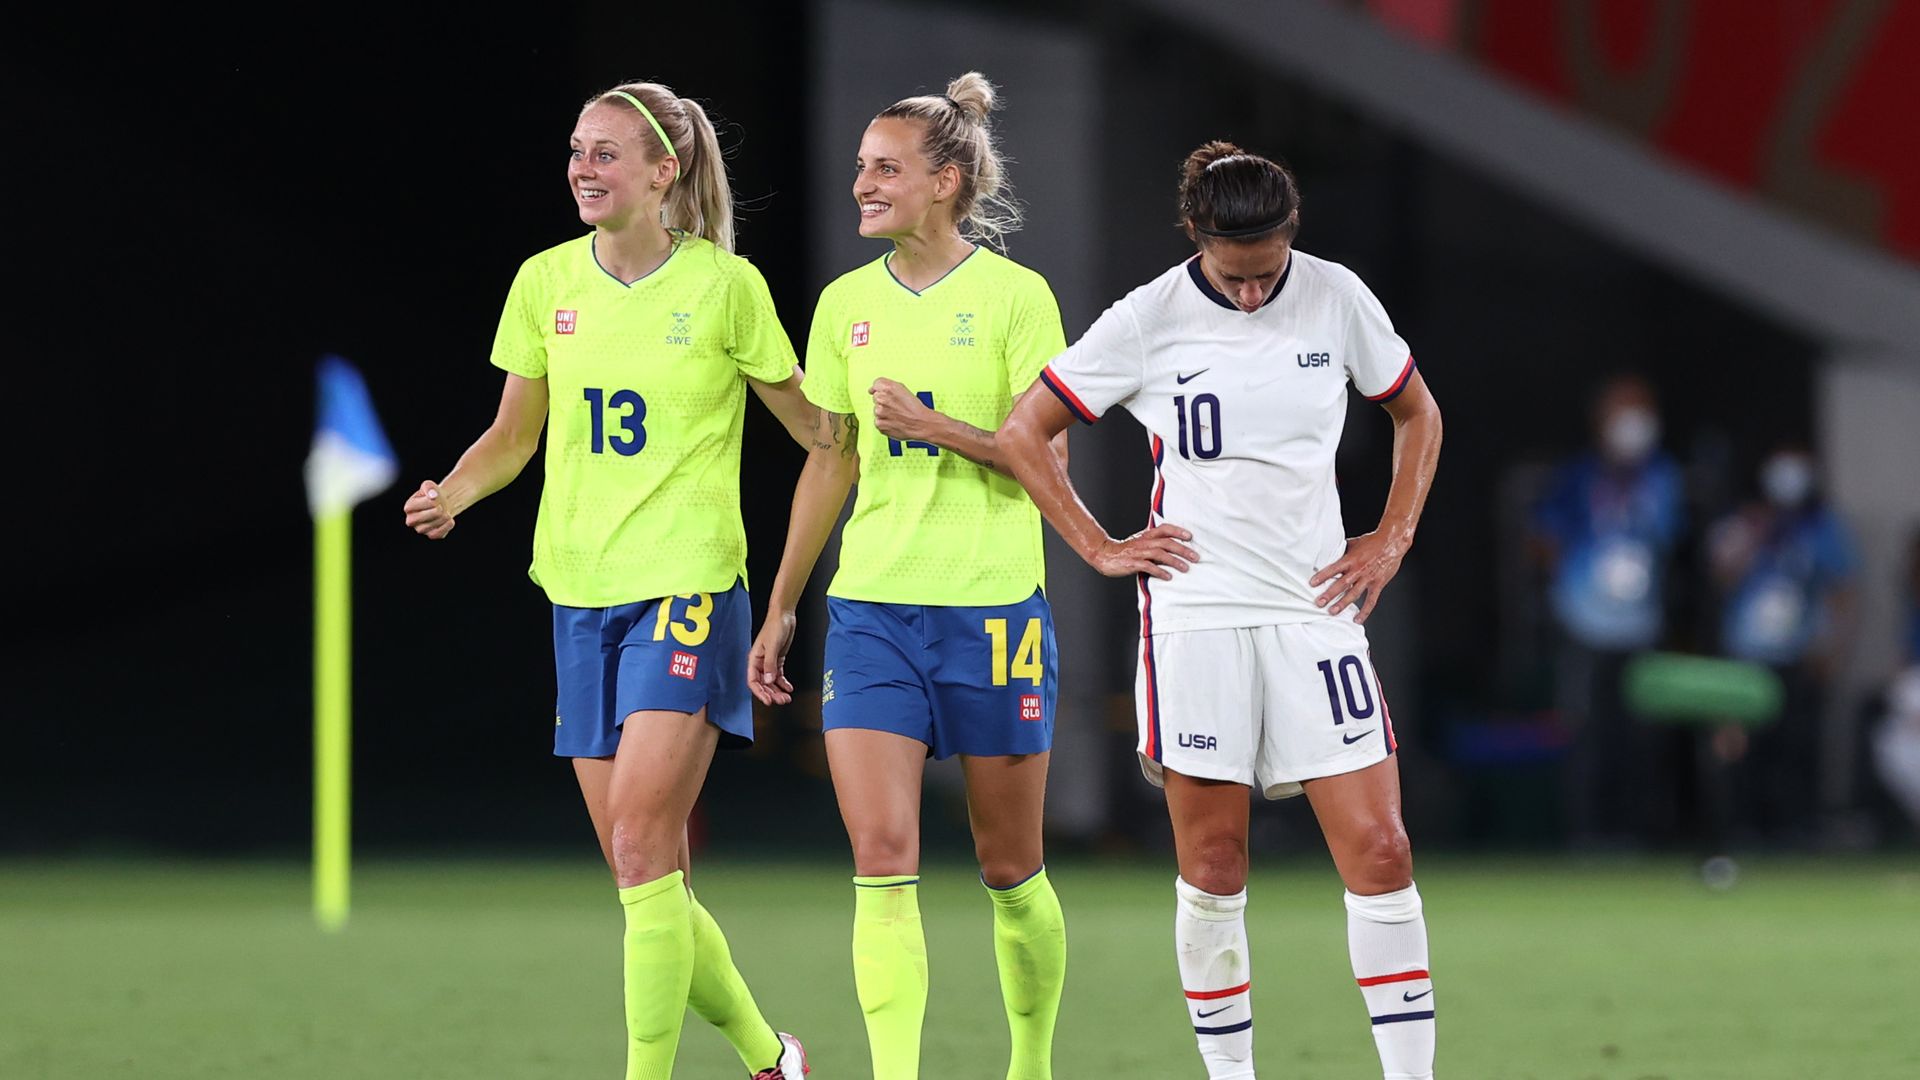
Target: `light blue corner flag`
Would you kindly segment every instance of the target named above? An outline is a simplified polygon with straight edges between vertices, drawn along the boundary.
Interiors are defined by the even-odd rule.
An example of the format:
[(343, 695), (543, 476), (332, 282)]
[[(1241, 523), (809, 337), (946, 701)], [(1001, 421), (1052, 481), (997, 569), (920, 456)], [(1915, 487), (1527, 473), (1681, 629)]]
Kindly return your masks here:
[(397, 477), (397, 461), (378, 420), (362, 377), (348, 361), (336, 356), (323, 357), (318, 370), (318, 412), (316, 428), (305, 472), (310, 513), (317, 519), (346, 510), (387, 488)]
[(314, 912), (320, 927), (335, 932), (345, 927), (349, 908), (351, 815), (350, 780), (351, 744), (351, 524), (353, 506), (385, 490), (397, 478), (397, 461), (385, 437), (360, 374), (344, 359), (327, 355), (318, 368), (318, 418), (305, 470), (308, 499), (315, 527), (314, 784)]

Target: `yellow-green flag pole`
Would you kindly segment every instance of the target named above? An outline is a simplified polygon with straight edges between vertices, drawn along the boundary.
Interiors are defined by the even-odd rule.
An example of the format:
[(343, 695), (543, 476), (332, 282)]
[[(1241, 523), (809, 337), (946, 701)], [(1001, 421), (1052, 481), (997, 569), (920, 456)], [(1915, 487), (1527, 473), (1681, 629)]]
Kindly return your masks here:
[(305, 466), (309, 507), (314, 523), (314, 758), (313, 879), (315, 919), (324, 930), (343, 929), (349, 914), (351, 820), (351, 524), (354, 505), (387, 489), (397, 473), (397, 462), (380, 426), (364, 381), (348, 361), (329, 355), (319, 363), (317, 420), (313, 444)]
[(350, 898), (351, 760), (351, 511), (350, 507), (315, 518), (314, 736), (313, 895), (315, 918), (322, 928), (333, 932), (343, 928), (348, 918)]

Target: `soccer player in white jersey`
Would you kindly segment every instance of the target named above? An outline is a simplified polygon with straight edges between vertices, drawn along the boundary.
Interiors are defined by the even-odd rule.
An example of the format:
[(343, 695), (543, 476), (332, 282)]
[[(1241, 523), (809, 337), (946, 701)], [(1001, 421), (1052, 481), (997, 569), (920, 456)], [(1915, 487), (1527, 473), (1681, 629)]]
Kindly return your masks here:
[[(1300, 200), (1294, 178), (1283, 166), (1217, 141), (1188, 156), (1180, 191), (1180, 212), (1199, 253), (1118, 301), (1040, 375), (1050, 393), (1027, 393), (995, 436), (995, 447), (1063, 538), (1097, 570), (1138, 576), (1141, 641), (1137, 694), (1142, 768), (1166, 792), (1178, 858), (1176, 941), (1179, 971), (1202, 1057), (1211, 1078), (1253, 1077), (1250, 965), (1245, 927), (1249, 788), (1276, 799), (1305, 792), (1344, 884), (1351, 958), (1387, 1080), (1432, 1077), (1435, 1025), (1426, 931), (1401, 814), (1394, 732), (1362, 627), (1410, 545), (1437, 462), (1442, 418), (1408, 351), (1370, 290), (1347, 268), (1293, 249)], [(1114, 541), (1077, 498), (1048, 441), (1075, 419), (1091, 423), (1117, 404), (1147, 427), (1156, 468), (1147, 530)], [(1350, 386), (1386, 409), (1395, 423), (1392, 485), (1378, 529), (1346, 539), (1333, 469)]]

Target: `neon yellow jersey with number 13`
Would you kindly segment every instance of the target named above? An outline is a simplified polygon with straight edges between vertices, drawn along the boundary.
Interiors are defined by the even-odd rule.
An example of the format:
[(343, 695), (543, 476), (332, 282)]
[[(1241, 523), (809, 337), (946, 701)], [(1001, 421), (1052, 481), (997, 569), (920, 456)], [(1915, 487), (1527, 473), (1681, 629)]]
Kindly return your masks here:
[(837, 278), (821, 294), (807, 346), (805, 395), (822, 409), (857, 416), (860, 471), (855, 506), (843, 534), (839, 569), (827, 592), (843, 599), (900, 604), (983, 606), (1017, 603), (1029, 597), (1045, 580), (1040, 515), (1018, 482), (932, 444), (891, 440), (874, 428), (871, 386), (879, 376), (897, 380), (941, 413), (987, 431), (995, 431), (1010, 411), (1013, 398), (1029, 389), (1046, 363), (1066, 348), (1058, 306), (1042, 276), (985, 248), (978, 248), (944, 277), (916, 294), (898, 282), (883, 258)]
[(739, 510), (739, 478), (746, 377), (777, 383), (791, 377), (796, 360), (760, 274), (750, 263), (698, 237), (676, 233), (677, 245), (662, 267), (628, 286), (600, 267), (590, 234), (537, 254), (523, 263), (511, 287), (490, 359), (495, 366), (522, 377), (546, 380), (549, 397), (545, 468), (530, 574), (556, 605), (605, 608), (671, 595), (724, 592), (745, 575), (745, 537)]

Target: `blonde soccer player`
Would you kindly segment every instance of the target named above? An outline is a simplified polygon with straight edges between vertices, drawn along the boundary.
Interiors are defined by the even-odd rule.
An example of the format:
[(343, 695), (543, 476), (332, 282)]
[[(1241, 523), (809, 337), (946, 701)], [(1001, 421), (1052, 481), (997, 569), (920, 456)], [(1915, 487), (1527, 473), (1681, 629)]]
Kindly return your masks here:
[[(1215, 141), (1185, 161), (1178, 206), (1198, 253), (1122, 298), (1040, 376), (1046, 392), (1026, 394), (992, 441), (1050, 522), (1088, 563), (1108, 575), (1136, 576), (1142, 639), (1136, 685), (1140, 762), (1148, 779), (1165, 788), (1178, 859), (1175, 933), (1178, 971), (1201, 1056), (1213, 1080), (1254, 1076), (1250, 960), (1245, 925), (1249, 791), (1275, 798), (1306, 794), (1344, 884), (1349, 953), (1387, 1080), (1432, 1077), (1436, 1018), (1425, 922), (1402, 818), (1393, 726), (1363, 625), (1409, 550), (1435, 470), (1441, 439), (1441, 416), (1404, 342), (1367, 286), (1347, 268), (1293, 248), (1301, 200), (1293, 175), (1278, 163)], [(1091, 424), (1117, 405), (1148, 429), (1155, 468), (1147, 530), (1114, 540), (1078, 500), (1047, 444), (1076, 419)], [(1334, 465), (1351, 389), (1385, 408), (1396, 428), (1391, 489), (1377, 529), (1350, 539), (1344, 535)]]
[(495, 421), (443, 479), (423, 483), (405, 503), (407, 525), (431, 539), (444, 539), (467, 510), (517, 477), (547, 431), (545, 470), (530, 573), (552, 602), (556, 679), (555, 754), (570, 759), (625, 913), (624, 966), (628, 1080), (667, 1080), (688, 1006), (724, 1033), (755, 1080), (798, 1080), (808, 1071), (800, 1042), (768, 1026), (734, 963), (718, 924), (690, 891), (686, 823), (718, 745), (746, 745), (753, 737), (750, 697), (739, 684), (753, 629), (745, 581), (745, 538), (738, 505), (744, 398), (748, 386), (797, 438), (806, 439), (813, 410), (802, 395), (794, 356), (758, 270), (733, 253), (732, 198), (717, 138), (702, 106), (655, 83), (627, 83), (592, 98), (579, 114), (570, 142), (567, 178), (586, 234), (528, 258), (512, 281), (491, 359), (506, 375)]
[[(1020, 486), (986, 448), (990, 436), (1064, 339), (1057, 305), (1042, 277), (984, 246), (1018, 222), (999, 192), (1005, 179), (988, 125), (994, 89), (970, 72), (950, 82), (944, 94), (906, 98), (879, 112), (861, 138), (852, 189), (861, 235), (891, 241), (887, 254), (834, 280), (820, 297), (807, 347), (805, 393), (821, 412), (813, 447), (796, 488), (785, 553), (751, 657), (750, 684), (763, 701), (785, 702), (793, 689), (782, 673), (802, 589), (858, 474), (858, 494), (842, 538), (839, 570), (829, 587), (822, 716), (830, 769), (855, 860), (853, 967), (876, 1079), (916, 1079), (929, 976), (917, 898), (921, 790), (926, 757), (961, 759), (980, 874), (993, 908), (994, 946), (1011, 1034), (1010, 1079), (1050, 1078), (1052, 1038), (1065, 974), (1065, 919), (1044, 867), (1041, 820), (1057, 693), (1057, 663), (1044, 580), (1039, 516)], [(892, 438), (882, 429), (910, 405), (928, 420), (924, 432)]]

